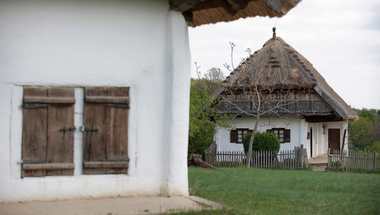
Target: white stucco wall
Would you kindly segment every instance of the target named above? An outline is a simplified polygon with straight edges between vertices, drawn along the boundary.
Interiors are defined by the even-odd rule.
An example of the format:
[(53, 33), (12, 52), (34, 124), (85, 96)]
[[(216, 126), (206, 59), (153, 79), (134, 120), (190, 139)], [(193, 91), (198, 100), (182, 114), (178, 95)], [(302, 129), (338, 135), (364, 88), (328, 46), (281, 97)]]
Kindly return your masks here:
[[(258, 130), (264, 132), (268, 129), (277, 128), (283, 128), (290, 129), (291, 133), (290, 137), (292, 142), (286, 143), (282, 143), (279, 150), (293, 150), (295, 146), (299, 147), (303, 142), (300, 142), (300, 139), (304, 139), (301, 137), (300, 128), (305, 126), (304, 124), (304, 120), (298, 119), (295, 117), (293, 117), (292, 121), (287, 121), (288, 125), (285, 124), (281, 119), (277, 117), (272, 117), (265, 116), (261, 117), (259, 126)], [(223, 128), (219, 128), (215, 136), (215, 140), (217, 144), (217, 151), (244, 151), (243, 144), (233, 143), (230, 142), (230, 131)], [(243, 128), (248, 128), (253, 130), (255, 125), (255, 118), (248, 116), (243, 116), (240, 118), (234, 118), (233, 124), (236, 129)]]
[[(181, 14), (168, 11), (168, 1), (80, 1), (21, 1), (9, 0), (0, 2), (0, 173), (0, 202), (15, 201), (66, 199), (113, 196), (157, 195), (188, 195), (186, 162), (190, 74), (190, 58), (187, 34), (187, 26)], [(129, 139), (128, 149), (130, 161), (128, 175), (82, 175), (82, 134), (77, 130), (75, 134), (74, 150), (75, 176), (60, 176), (29, 178), (21, 178), (21, 166), (16, 163), (21, 160), (22, 114), (21, 108), (24, 85), (45, 86), (65, 86), (74, 87), (77, 101), (75, 105), (75, 125), (83, 125), (83, 86), (130, 86)]]
[[(276, 117), (269, 118), (268, 116), (263, 116), (260, 120), (258, 131), (265, 131), (272, 128), (285, 128), (291, 130), (291, 143), (281, 143), (280, 150), (292, 150), (296, 147), (304, 146), (307, 150), (308, 157), (315, 157), (322, 154), (326, 154), (328, 149), (328, 129), (340, 129), (340, 139), (341, 145), (344, 132), (344, 130), (348, 128), (348, 121), (316, 123), (309, 123), (304, 120), (306, 119), (298, 119), (294, 116), (290, 124), (286, 125), (280, 118)], [(215, 135), (215, 140), (217, 144), (217, 151), (244, 151), (243, 144), (231, 143), (230, 140), (230, 131), (220, 127)], [(235, 128), (245, 128), (254, 129), (254, 117), (243, 116), (242, 118), (236, 118), (233, 123)], [(348, 150), (348, 131), (347, 131), (344, 145), (344, 149)], [(311, 127), (313, 134), (308, 138), (307, 136), (310, 131)], [(323, 135), (323, 125), (326, 125), (325, 132)], [(310, 144), (310, 138), (312, 138), (312, 147)], [(313, 147), (312, 154), (310, 148)]]
[[(344, 150), (348, 150), (348, 121), (339, 121), (337, 122), (328, 122), (312, 123), (308, 123), (308, 130), (309, 132), (311, 127), (313, 132), (312, 138), (313, 137), (312, 145), (313, 149), (311, 155), (310, 144), (310, 140), (307, 140), (306, 149), (307, 147), (308, 156), (311, 157), (317, 157), (317, 156), (322, 154), (326, 154), (328, 149), (328, 130), (331, 129), (340, 129), (340, 148), (341, 150), (344, 131), (346, 129), (347, 129), (345, 138), (344, 139), (344, 144), (343, 148)], [(325, 129), (323, 129), (324, 124), (325, 125)]]

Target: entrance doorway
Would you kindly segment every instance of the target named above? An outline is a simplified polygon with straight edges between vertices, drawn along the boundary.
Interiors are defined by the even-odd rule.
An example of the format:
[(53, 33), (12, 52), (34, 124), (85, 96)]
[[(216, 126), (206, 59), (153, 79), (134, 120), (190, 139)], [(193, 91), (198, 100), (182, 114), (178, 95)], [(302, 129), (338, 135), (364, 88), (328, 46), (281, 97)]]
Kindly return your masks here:
[(337, 150), (339, 153), (340, 147), (340, 129), (328, 129), (328, 146), (331, 150), (330, 153), (333, 153), (334, 150)]

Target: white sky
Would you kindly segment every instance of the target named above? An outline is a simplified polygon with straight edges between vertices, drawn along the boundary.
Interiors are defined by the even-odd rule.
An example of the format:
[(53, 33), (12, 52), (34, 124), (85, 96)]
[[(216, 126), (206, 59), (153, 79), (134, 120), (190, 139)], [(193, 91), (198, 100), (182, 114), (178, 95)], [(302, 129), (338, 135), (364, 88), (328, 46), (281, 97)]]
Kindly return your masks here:
[(236, 67), (243, 57), (247, 56), (245, 51), (248, 47), (253, 51), (260, 49), (265, 42), (272, 37), (272, 28), (276, 23), (277, 29), (276, 34), (308, 59), (334, 90), (351, 106), (357, 108), (373, 108), (380, 109), (380, 0), (374, 0), (359, 1), (354, 0), (303, 0), (285, 16), (281, 18), (260, 17), (243, 19), (228, 23), (220, 23), (213, 25), (206, 25), (195, 28), (189, 28), (190, 46), (192, 58), (192, 77), (197, 77), (194, 62), (197, 62), (202, 74), (212, 67), (221, 68), (226, 76), (230, 73), (223, 66), (224, 62), (231, 65), (229, 41), (235, 43), (234, 61)]

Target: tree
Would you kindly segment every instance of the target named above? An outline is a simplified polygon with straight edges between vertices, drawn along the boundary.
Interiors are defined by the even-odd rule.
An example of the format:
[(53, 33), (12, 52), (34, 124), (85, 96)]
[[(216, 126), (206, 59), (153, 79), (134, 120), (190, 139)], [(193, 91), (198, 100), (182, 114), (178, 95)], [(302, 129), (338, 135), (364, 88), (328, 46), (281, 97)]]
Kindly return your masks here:
[(202, 75), (200, 69), (199, 71), (200, 66), (199, 66), (195, 63), (197, 71), (198, 78), (196, 82), (194, 82), (194, 89), (195, 89), (212, 94), (221, 84), (224, 81), (225, 77), (223, 73), (220, 68), (216, 68), (214, 67), (210, 69), (205, 73), (204, 73), (202, 78)]
[(189, 154), (203, 154), (204, 150), (208, 148), (212, 144), (217, 125), (224, 127), (230, 127), (230, 125), (227, 121), (228, 115), (218, 113), (210, 104), (210, 93), (204, 89), (202, 82), (205, 82), (205, 80), (199, 80), (191, 79), (190, 102), (189, 137), (189, 146), (188, 150)]
[(364, 150), (366, 146), (371, 146), (374, 140), (374, 139), (371, 134), (371, 130), (373, 125), (373, 123), (369, 118), (365, 117), (360, 117), (357, 121), (353, 122), (349, 122), (349, 139), (350, 147), (351, 149)]

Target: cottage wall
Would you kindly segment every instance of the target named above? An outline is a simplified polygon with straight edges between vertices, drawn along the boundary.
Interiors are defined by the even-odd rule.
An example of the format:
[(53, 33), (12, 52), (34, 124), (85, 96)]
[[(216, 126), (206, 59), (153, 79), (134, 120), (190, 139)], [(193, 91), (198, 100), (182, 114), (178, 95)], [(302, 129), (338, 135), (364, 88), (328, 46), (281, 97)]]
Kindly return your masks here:
[[(295, 116), (291, 122), (287, 125), (278, 117), (271, 117), (265, 116), (260, 119), (259, 127), (258, 130), (264, 132), (268, 129), (277, 128), (283, 128), (290, 129), (291, 133), (291, 140), (287, 143), (281, 143), (280, 150), (292, 150), (296, 147), (304, 146), (307, 150), (308, 157), (315, 157), (319, 155), (326, 154), (328, 149), (328, 129), (340, 129), (340, 149), (342, 146), (342, 141), (345, 129), (348, 129), (348, 121), (331, 122), (309, 123), (302, 119), (297, 119)], [(217, 144), (217, 151), (244, 151), (243, 144), (239, 143), (230, 143), (230, 131), (220, 127), (215, 135), (215, 140)], [(236, 129), (253, 129), (255, 125), (255, 117), (243, 116), (244, 117), (234, 119), (233, 124)], [(347, 130), (343, 148), (346, 150), (348, 149), (348, 132)], [(312, 129), (312, 134), (310, 133), (310, 129)], [(325, 124), (325, 129), (322, 128)]]
[[(0, 2), (0, 174), (0, 202), (67, 199), (95, 197), (149, 195), (188, 195), (186, 159), (187, 151), (188, 112), (188, 103), (190, 72), (190, 58), (187, 34), (187, 25), (180, 13), (169, 12), (167, 1), (22, 1), (8, 0)], [(24, 85), (39, 86), (62, 86), (75, 88), (75, 126), (83, 125), (83, 86), (107, 86), (130, 87), (129, 134), (129, 144), (128, 148), (130, 161), (128, 175), (82, 175), (82, 134), (79, 130), (75, 131), (74, 154), (75, 171), (73, 176), (57, 176), (21, 178), (21, 167), (18, 163), (21, 159), (22, 125), (22, 107), (23, 89)]]
[[(305, 125), (304, 124), (304, 120), (298, 119), (295, 117), (287, 126), (283, 121), (283, 120), (278, 117), (273, 117), (263, 116), (262, 118), (261, 116), (258, 130), (264, 132), (268, 129), (277, 128), (285, 128), (291, 130), (291, 139), (289, 143), (282, 143), (280, 150), (292, 150), (295, 146), (299, 147), (301, 143), (304, 144), (306, 137), (303, 137), (301, 131), (299, 130), (304, 129)], [(227, 129), (220, 128), (215, 136), (218, 151), (243, 151), (243, 144), (237, 143), (230, 143), (230, 131), (226, 130)], [(255, 118), (248, 116), (244, 116), (234, 120), (233, 124), (236, 129), (243, 128), (248, 128), (253, 130), (255, 125)]]

